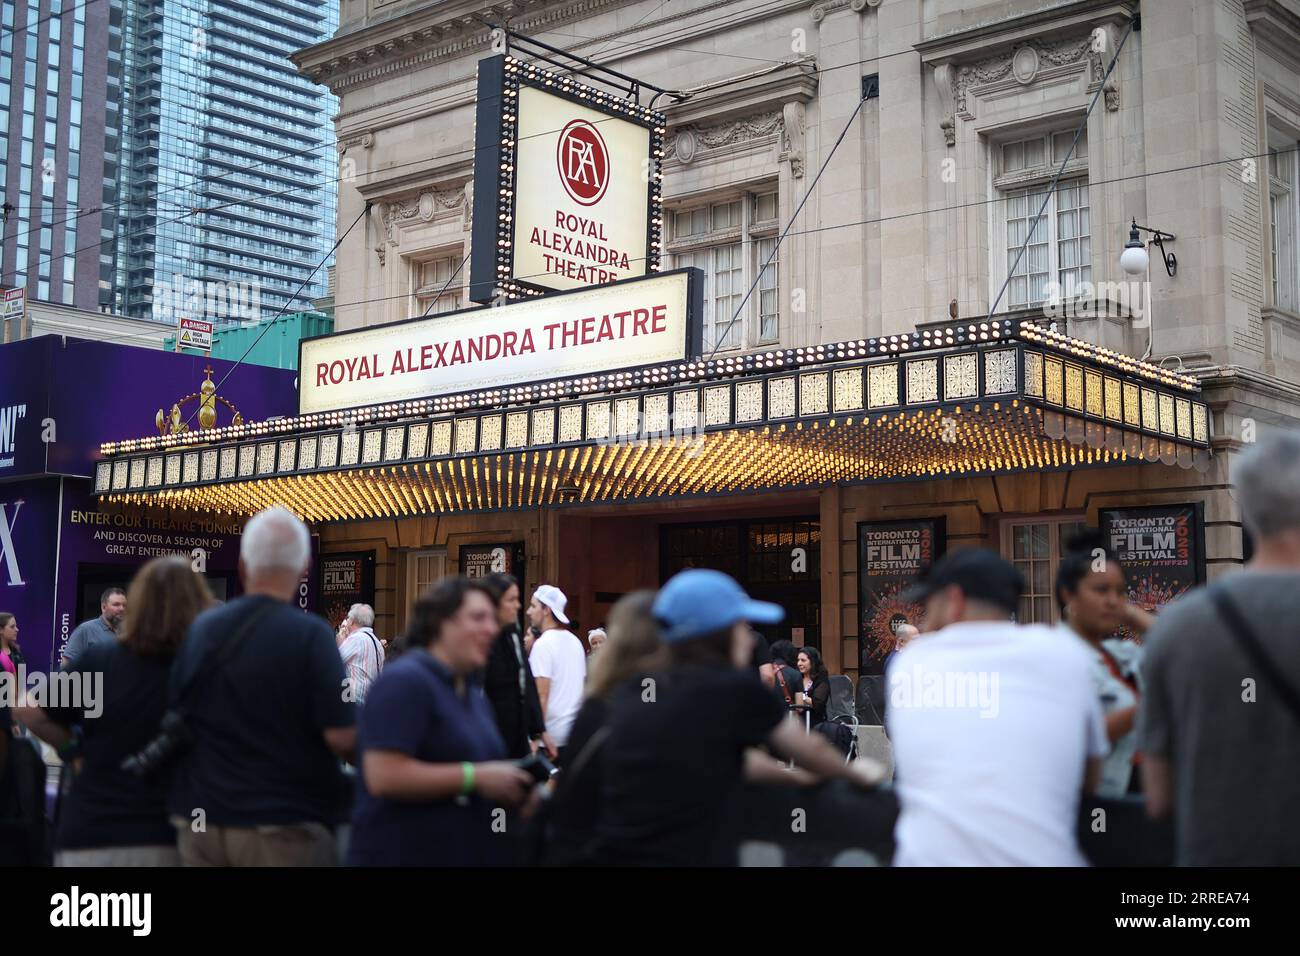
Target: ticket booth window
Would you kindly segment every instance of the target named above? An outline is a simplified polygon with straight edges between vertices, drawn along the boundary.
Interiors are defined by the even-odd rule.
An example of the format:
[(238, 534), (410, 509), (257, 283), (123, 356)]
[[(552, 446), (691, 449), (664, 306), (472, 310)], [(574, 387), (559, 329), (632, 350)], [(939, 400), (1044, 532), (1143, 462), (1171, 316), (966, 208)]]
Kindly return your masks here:
[(1002, 525), (1001, 554), (1018, 568), (1024, 576), (1026, 587), (1016, 619), (1022, 623), (1056, 624), (1061, 619), (1054, 595), (1054, 583), (1061, 558), (1070, 539), (1085, 526), (1083, 515), (1010, 519)]

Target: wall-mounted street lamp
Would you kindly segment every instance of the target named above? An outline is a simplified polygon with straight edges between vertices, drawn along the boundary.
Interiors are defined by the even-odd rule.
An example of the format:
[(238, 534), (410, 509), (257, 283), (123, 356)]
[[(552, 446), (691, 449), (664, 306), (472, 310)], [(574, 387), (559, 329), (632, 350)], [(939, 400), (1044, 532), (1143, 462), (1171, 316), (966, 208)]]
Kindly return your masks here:
[(1134, 218), (1131, 226), (1129, 238), (1120, 257), (1121, 268), (1130, 275), (1140, 275), (1147, 271), (1149, 264), (1149, 257), (1146, 247), (1139, 235), (1139, 231), (1152, 234), (1151, 243), (1157, 247), (1169, 276), (1175, 276), (1177, 269), (1177, 261), (1174, 253), (1165, 251), (1164, 242), (1172, 242), (1175, 238), (1174, 234), (1139, 226)]

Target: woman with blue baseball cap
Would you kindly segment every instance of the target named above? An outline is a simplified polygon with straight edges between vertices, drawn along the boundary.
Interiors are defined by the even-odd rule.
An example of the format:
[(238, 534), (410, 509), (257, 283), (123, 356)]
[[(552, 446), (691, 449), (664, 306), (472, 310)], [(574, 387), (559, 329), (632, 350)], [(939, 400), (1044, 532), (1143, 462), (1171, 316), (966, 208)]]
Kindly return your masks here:
[[(714, 845), (727, 807), (745, 779), (792, 783), (843, 776), (867, 788), (884, 779), (881, 765), (864, 759), (846, 767), (841, 756), (820, 736), (808, 736), (760, 680), (751, 665), (753, 643), (747, 625), (776, 623), (785, 616), (780, 605), (751, 599), (733, 579), (718, 571), (691, 568), (676, 575), (662, 588), (652, 607), (670, 662), (665, 669), (637, 676), (618, 690), (610, 700), (605, 770), (595, 853), (600, 863), (636, 865), (735, 864), (735, 848)], [(775, 760), (753, 749), (764, 744), (803, 767), (803, 773), (786, 772)]]

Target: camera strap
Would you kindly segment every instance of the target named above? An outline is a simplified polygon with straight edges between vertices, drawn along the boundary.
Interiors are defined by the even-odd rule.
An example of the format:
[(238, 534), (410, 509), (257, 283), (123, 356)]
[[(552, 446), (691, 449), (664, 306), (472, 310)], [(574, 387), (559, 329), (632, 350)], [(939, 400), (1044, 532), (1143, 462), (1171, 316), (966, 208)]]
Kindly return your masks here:
[(275, 605), (269, 599), (266, 604), (258, 608), (239, 625), (233, 634), (224, 641), (217, 649), (210, 651), (200, 664), (190, 681), (182, 688), (173, 709), (183, 710), (187, 702), (197, 698), (198, 694), (202, 689), (221, 668), (233, 658), (248, 636)]

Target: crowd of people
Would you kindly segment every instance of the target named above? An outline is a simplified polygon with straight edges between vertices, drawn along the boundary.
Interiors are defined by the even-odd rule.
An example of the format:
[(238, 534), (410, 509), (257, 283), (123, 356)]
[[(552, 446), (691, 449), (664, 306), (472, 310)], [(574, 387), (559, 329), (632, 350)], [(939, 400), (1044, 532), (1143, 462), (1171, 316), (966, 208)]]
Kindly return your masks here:
[[(901, 632), (885, 673), (894, 775), (852, 747), (838, 749), (831, 677), (817, 649), (761, 636), (785, 616), (781, 606), (753, 599), (725, 573), (683, 570), (658, 590), (626, 594), (585, 642), (576, 635), (563, 589), (543, 583), (528, 597), (510, 574), (444, 578), (416, 598), (404, 634), (389, 641), (376, 634), (374, 608), (354, 604), (337, 630), (294, 600), (311, 556), (307, 527), (286, 509), (270, 508), (248, 521), (239, 551), (243, 595), (219, 605), (183, 557), (158, 557), (140, 568), (128, 590), (104, 593), (99, 616), (74, 631), (62, 665), (69, 674), (102, 675), (104, 696), (95, 709), (61, 705), (0, 707), (0, 784), (5, 780), (15, 725), (54, 748), (66, 769), (52, 845), (57, 865), (471, 865), (726, 865), (738, 859), (732, 818), (743, 788), (802, 788), (838, 778), (857, 791), (895, 795), (894, 865), (1084, 865), (1077, 829), (1080, 813), (1105, 801), (1142, 800), (1151, 819), (1174, 818), (1177, 862), (1192, 865), (1300, 863), (1300, 831), (1288, 822), (1300, 783), (1300, 436), (1281, 436), (1245, 453), (1233, 468), (1237, 497), (1255, 549), (1246, 569), (1186, 595), (1155, 615), (1132, 606), (1121, 561), (1094, 532), (1068, 545), (1054, 585), (1062, 622), (1057, 628), (1014, 621), (1026, 585), (1016, 568), (989, 549), (961, 549), (942, 557), (906, 597), (924, 607), (921, 633)], [(0, 667), (10, 673), (21, 657), (14, 617), (0, 614)]]

